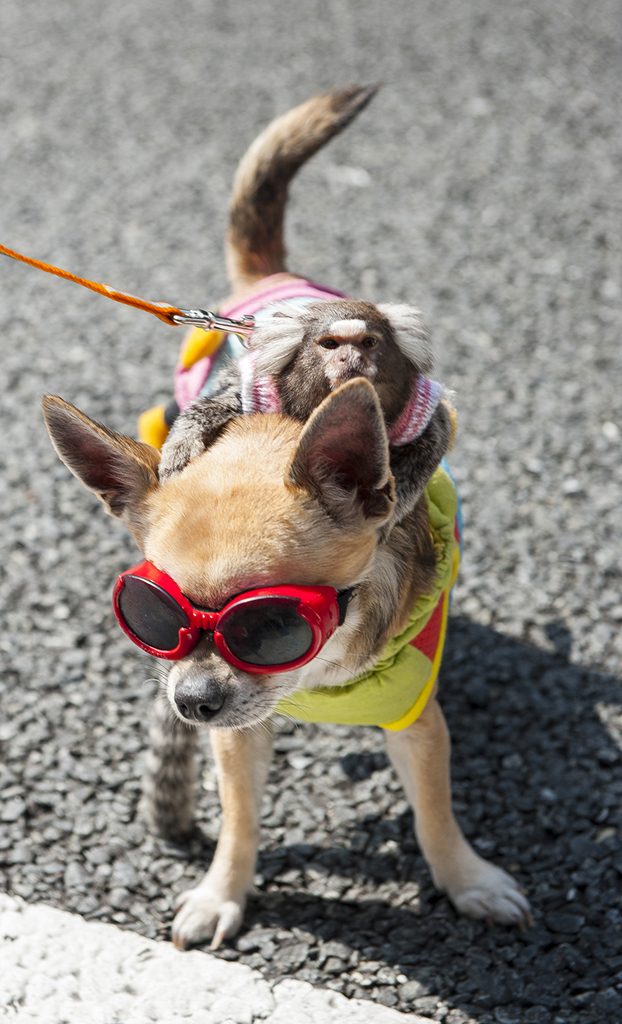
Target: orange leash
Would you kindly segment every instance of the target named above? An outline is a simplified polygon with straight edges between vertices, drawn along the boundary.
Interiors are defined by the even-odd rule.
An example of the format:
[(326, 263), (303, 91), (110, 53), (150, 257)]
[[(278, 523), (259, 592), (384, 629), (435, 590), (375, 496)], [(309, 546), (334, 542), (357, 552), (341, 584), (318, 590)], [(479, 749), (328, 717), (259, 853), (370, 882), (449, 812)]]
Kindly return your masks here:
[(41, 270), (71, 281), (114, 300), (143, 310), (152, 313), (169, 324), (174, 324), (173, 315), (182, 315), (182, 310), (170, 305), (162, 303), (153, 303), (130, 294), (118, 291), (105, 284), (101, 284), (87, 280), (71, 273), (43, 262), (26, 257), (0, 244), (0, 253)]
[(153, 314), (163, 321), (171, 325), (189, 324), (209, 330), (218, 329), (248, 337), (253, 332), (255, 322), (253, 316), (246, 316), (238, 321), (225, 318), (206, 310), (192, 310), (179, 308), (165, 303), (151, 302), (142, 298), (114, 289), (108, 285), (93, 282), (51, 265), (22, 255), (0, 244), (0, 253), (40, 270), (71, 281), (116, 301)]

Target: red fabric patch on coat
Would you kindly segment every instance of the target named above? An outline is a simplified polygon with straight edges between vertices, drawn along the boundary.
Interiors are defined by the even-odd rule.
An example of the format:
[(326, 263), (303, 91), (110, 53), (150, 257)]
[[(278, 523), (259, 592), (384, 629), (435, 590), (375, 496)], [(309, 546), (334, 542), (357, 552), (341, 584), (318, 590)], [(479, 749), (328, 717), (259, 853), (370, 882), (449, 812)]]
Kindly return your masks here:
[(446, 596), (445, 592), (443, 592), (428, 622), (420, 632), (410, 641), (410, 645), (413, 646), (432, 662), (437, 652), (440, 637), (443, 615), (443, 609)]

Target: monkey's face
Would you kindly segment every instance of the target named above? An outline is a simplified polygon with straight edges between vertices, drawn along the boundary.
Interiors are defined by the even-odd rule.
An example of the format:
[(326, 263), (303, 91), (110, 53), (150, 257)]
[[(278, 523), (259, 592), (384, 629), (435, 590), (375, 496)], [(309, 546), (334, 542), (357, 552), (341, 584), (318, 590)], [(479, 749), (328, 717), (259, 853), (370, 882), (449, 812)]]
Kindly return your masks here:
[(365, 377), (374, 385), (378, 372), (379, 364), (382, 360), (382, 352), (385, 342), (380, 331), (368, 328), (366, 322), (357, 319), (335, 321), (326, 332), (322, 332), (313, 340), (318, 350), (317, 356), (323, 364), (324, 372), (333, 389), (355, 377)]
[[(369, 303), (351, 302), (336, 310), (337, 315), (317, 317), (314, 323), (309, 324), (305, 333), (305, 344), (310, 348), (332, 390), (357, 377), (365, 377), (376, 389), (386, 418), (390, 421), (401, 412), (416, 370), (398, 346), (389, 320)], [(332, 311), (326, 303), (326, 314)]]
[(412, 307), (391, 305), (379, 306), (361, 300), (340, 299), (333, 301), (320, 301), (296, 309), (286, 308), (277, 311), (267, 323), (258, 329), (257, 370), (259, 374), (275, 374), (285, 413), (305, 421), (317, 405), (332, 391), (354, 378), (365, 377), (377, 391), (387, 424), (391, 426), (403, 410), (410, 396), (415, 378), (431, 366), (428, 337), (419, 312)]

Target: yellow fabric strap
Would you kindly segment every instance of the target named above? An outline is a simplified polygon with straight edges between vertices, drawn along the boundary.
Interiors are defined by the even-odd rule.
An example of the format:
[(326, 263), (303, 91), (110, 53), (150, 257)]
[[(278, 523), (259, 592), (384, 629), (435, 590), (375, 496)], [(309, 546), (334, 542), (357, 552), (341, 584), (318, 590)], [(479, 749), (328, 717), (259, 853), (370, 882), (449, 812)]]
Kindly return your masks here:
[[(439, 467), (428, 484), (426, 495), (431, 528), (437, 553), (437, 574), (433, 590), (417, 600), (403, 630), (388, 642), (374, 668), (345, 685), (301, 690), (277, 703), (277, 712), (302, 721), (325, 722), (356, 725), (379, 725), (396, 730), (404, 728), (418, 717), (430, 695), (439, 670), (445, 634), (450, 591), (457, 573), (459, 562), (459, 549), (454, 533), (458, 502), (455, 488), (448, 474)], [(440, 634), (433, 660), (409, 644), (424, 629), (435, 610), (444, 592), (445, 596)]]
[(184, 369), (188, 369), (201, 359), (214, 353), (224, 342), (227, 336), (224, 332), (213, 330), (207, 331), (195, 326), (187, 335), (182, 345), (179, 360)]
[(160, 451), (170, 431), (165, 419), (165, 406), (155, 406), (140, 415), (138, 422), (138, 436), (140, 441), (150, 445)]

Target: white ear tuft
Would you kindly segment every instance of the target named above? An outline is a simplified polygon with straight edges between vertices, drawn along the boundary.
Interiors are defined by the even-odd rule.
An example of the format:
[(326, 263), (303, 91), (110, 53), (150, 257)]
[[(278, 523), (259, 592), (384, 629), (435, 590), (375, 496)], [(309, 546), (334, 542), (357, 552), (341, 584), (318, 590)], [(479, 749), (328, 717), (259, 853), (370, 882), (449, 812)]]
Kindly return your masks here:
[(275, 314), (268, 320), (259, 324), (252, 337), (252, 348), (256, 355), (256, 371), (259, 376), (279, 373), (291, 360), (302, 344), (305, 326), (305, 310), (303, 306), (297, 306), (291, 303), (284, 303), (275, 307)]
[(380, 312), (388, 319), (395, 334), (396, 342), (401, 350), (417, 368), (422, 373), (429, 373), (433, 367), (433, 354), (431, 340), (420, 311), (414, 307), (404, 304), (396, 304), (384, 303), (377, 306)]

